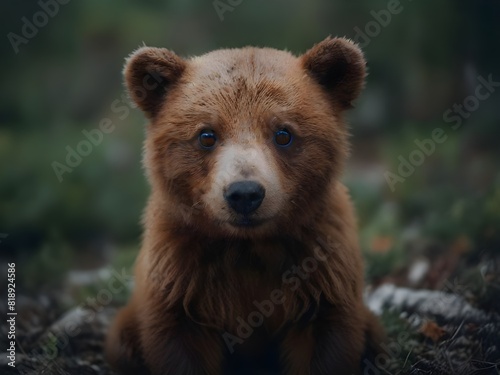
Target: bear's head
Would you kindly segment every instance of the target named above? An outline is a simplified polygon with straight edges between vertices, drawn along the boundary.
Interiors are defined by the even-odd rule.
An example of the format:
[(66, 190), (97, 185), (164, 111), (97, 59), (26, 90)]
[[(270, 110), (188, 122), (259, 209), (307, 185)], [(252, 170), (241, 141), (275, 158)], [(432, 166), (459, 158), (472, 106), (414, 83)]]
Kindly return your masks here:
[(361, 91), (365, 77), (365, 61), (359, 48), (347, 39), (328, 38), (298, 57), (284, 51), (254, 48), (219, 50), (198, 57), (183, 59), (167, 49), (143, 47), (134, 52), (127, 61), (124, 73), (130, 96), (149, 119), (145, 148), (145, 164), (152, 186), (153, 201), (164, 215), (170, 215), (178, 225), (195, 228), (211, 236), (253, 237), (307, 225), (324, 207), (325, 198), (330, 194), (348, 153), (348, 133), (341, 116)]

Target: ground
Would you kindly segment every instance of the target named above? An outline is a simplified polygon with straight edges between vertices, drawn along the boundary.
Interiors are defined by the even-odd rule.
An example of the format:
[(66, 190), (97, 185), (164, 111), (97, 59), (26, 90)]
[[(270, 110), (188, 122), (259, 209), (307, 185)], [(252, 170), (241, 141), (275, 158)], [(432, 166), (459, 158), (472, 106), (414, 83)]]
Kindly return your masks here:
[[(370, 308), (380, 316), (388, 332), (389, 340), (384, 346), (385, 352), (376, 359), (376, 364), (383, 367), (379, 374), (447, 374), (454, 375), (485, 374), (500, 374), (500, 316), (498, 312), (500, 280), (499, 276), (500, 259), (491, 259), (462, 270), (462, 274), (479, 274), (476, 290), (469, 283), (466, 289), (460, 281), (448, 282), (442, 290), (395, 285), (401, 284), (402, 274), (398, 273), (375, 286), (367, 287), (366, 301)], [(126, 293), (111, 300), (106, 297), (113, 271), (104, 268), (98, 272), (71, 273), (68, 279), (66, 293), (48, 293), (30, 297), (17, 295), (17, 347), (16, 370), (8, 366), (5, 356), (0, 359), (0, 372), (5, 375), (16, 374), (77, 374), (102, 375), (113, 374), (105, 362), (103, 356), (103, 341), (107, 327), (118, 306), (123, 303)], [(432, 266), (416, 263), (408, 269), (417, 284), (427, 283), (432, 274)], [(95, 295), (97, 299), (83, 296), (79, 297), (83, 302), (74, 308), (74, 299), (71, 295), (76, 283), (85, 283), (89, 295)], [(3, 331), (1, 337), (5, 338), (7, 334)]]

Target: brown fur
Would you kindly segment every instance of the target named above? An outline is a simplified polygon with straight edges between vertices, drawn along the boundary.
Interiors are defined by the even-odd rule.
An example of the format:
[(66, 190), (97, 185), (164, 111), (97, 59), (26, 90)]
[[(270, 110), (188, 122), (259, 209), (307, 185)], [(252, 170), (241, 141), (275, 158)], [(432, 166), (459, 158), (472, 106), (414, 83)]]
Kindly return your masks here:
[[(144, 47), (135, 52), (126, 63), (125, 76), (130, 95), (151, 121), (147, 130), (144, 161), (153, 190), (144, 217), (144, 241), (136, 266), (135, 291), (129, 303), (118, 315), (108, 337), (106, 353), (111, 363), (123, 374), (220, 374), (253, 373), (265, 369), (289, 375), (349, 374), (359, 372), (362, 355), (367, 345), (375, 347), (381, 336), (376, 322), (362, 303), (363, 270), (352, 206), (346, 190), (338, 181), (348, 151), (347, 130), (341, 115), (361, 91), (365, 75), (365, 63), (361, 51), (348, 40), (328, 38), (299, 57), (277, 50), (250, 48), (216, 51), (185, 61), (168, 50)], [(268, 191), (278, 193), (256, 213), (264, 223), (250, 229), (229, 225), (236, 215), (209, 194), (223, 189), (214, 172), (222, 161), (217, 158), (232, 144), (260, 150), (278, 182)], [(252, 335), (230, 352), (223, 339), (224, 332), (236, 335), (240, 318), (246, 319), (256, 308), (252, 302), (268, 300), (275, 289), (283, 291), (284, 300)], [(202, 150), (197, 143), (198, 132), (208, 126), (217, 133), (220, 146), (212, 151)], [(272, 142), (273, 132), (284, 124), (295, 134), (293, 145), (286, 149), (278, 149)], [(317, 269), (300, 279), (291, 270), (307, 258), (316, 259)], [(255, 166), (242, 157), (241, 176), (259, 176)], [(301, 281), (298, 289), (294, 277)]]

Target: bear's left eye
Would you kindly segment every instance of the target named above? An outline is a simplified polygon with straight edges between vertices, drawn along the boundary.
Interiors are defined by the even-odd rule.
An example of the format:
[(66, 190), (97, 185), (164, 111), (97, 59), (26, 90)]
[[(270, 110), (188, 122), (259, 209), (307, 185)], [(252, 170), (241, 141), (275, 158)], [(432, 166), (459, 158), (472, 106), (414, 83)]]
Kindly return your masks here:
[(282, 129), (282, 130), (277, 131), (274, 136), (274, 140), (277, 145), (281, 147), (285, 147), (289, 146), (292, 142), (293, 138), (291, 133), (287, 130), (286, 129)]
[(202, 147), (206, 149), (212, 149), (215, 145), (217, 140), (216, 136), (214, 132), (210, 130), (205, 130), (200, 133), (199, 138), (199, 142)]

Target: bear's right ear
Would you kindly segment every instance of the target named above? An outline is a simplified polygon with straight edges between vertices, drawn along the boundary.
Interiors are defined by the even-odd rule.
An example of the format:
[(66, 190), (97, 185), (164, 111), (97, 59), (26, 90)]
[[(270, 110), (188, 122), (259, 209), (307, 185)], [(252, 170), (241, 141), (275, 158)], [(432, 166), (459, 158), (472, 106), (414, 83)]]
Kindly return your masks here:
[(144, 112), (148, 118), (152, 118), (158, 113), (161, 108), (168, 91), (182, 75), (187, 65), (186, 61), (167, 49), (148, 47), (141, 47), (130, 55), (126, 62), (124, 69), (125, 80), (130, 97)]

